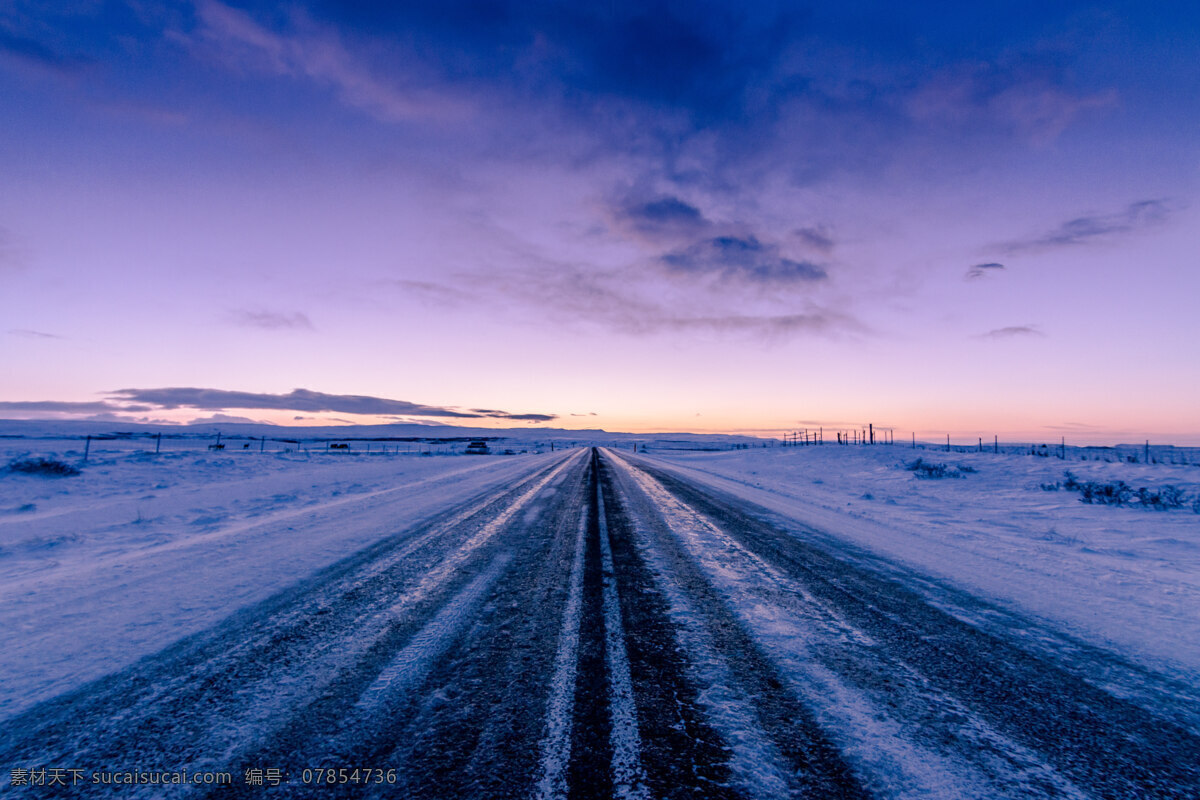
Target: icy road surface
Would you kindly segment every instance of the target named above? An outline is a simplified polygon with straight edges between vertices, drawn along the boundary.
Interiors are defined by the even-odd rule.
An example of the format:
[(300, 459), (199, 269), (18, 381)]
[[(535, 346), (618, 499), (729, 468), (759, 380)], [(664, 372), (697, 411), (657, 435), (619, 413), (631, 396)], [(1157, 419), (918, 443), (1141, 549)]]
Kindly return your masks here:
[[(0, 723), (0, 787), (6, 796), (151, 797), (659, 798), (670, 797), (1200, 798), (1200, 706), (1195, 689), (845, 545), (818, 531), (784, 530), (765, 509), (699, 484), (659, 462), (605, 450), (576, 450), (528, 461), (503, 484), (379, 540), (282, 591), (123, 669), (26, 709)], [(223, 771), (233, 776), (231, 786), (10, 787), (12, 768)], [(245, 777), (269, 771), (280, 785), (248, 785)]]

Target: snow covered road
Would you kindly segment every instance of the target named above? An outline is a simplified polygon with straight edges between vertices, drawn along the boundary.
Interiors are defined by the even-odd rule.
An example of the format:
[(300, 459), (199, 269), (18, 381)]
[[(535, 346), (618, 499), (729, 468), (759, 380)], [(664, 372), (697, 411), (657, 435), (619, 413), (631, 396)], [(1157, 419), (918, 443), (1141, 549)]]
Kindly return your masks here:
[[(764, 509), (696, 482), (658, 461), (585, 448), (531, 461), (507, 481), (384, 538), (225, 620), (105, 677), (28, 708), (0, 723), (0, 787), (14, 796), (411, 797), (417, 798), (900, 797), (1200, 798), (1200, 710), (1195, 689), (991, 606), (987, 602), (838, 544), (828, 536), (783, 528)], [(93, 771), (220, 771), (232, 776), (227, 786), (95, 785)], [(12, 769), (83, 769), (86, 781), (63, 787), (10, 787)]]

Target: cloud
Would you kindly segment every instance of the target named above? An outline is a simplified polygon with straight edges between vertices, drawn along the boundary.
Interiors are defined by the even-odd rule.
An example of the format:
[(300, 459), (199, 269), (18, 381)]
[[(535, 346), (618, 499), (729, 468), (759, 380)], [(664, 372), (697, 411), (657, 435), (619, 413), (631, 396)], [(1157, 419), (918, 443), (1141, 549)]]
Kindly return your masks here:
[(314, 326), (308, 316), (301, 312), (284, 313), (259, 310), (250, 310), (240, 309), (229, 312), (229, 317), (235, 324), (269, 330), (313, 330)]
[(989, 262), (974, 265), (969, 268), (966, 273), (966, 278), (972, 280), (981, 278), (986, 275), (1001, 271), (1006, 269), (1005, 265), (997, 262)]
[(219, 413), (215, 413), (208, 417), (196, 418), (190, 420), (185, 424), (192, 425), (196, 425), (217, 423), (258, 424), (271, 424), (266, 422), (245, 417)]
[(1061, 69), (1051, 64), (1039, 63), (1037, 57), (1024, 57), (1007, 64), (1003, 61), (977, 61), (949, 66), (931, 75), (906, 98), (905, 107), (911, 118), (925, 125), (984, 130), (997, 127), (1008, 129), (1036, 145), (1046, 145), (1058, 138), (1071, 123), (1085, 111), (1109, 107), (1117, 103), (1116, 91), (1108, 90), (1087, 94), (1072, 91), (1066, 85)]
[(1068, 247), (1091, 243), (1109, 237), (1132, 232), (1161, 224), (1167, 220), (1173, 210), (1168, 200), (1152, 199), (1132, 203), (1122, 210), (1114, 213), (1083, 216), (1068, 220), (1049, 232), (1024, 239), (1014, 240), (1001, 245), (1007, 253), (1035, 252), (1062, 247)]
[(828, 254), (834, 249), (835, 243), (829, 230), (823, 226), (798, 228), (792, 232), (806, 247)]
[[(725, 335), (777, 338), (796, 335), (830, 336), (869, 333), (869, 328), (849, 313), (826, 309), (806, 297), (801, 309), (783, 293), (756, 291), (750, 296), (729, 286), (708, 287), (693, 281), (671, 280), (687, 273), (688, 264), (681, 264), (677, 271), (631, 266), (614, 270), (593, 265), (558, 261), (543, 255), (534, 247), (522, 246), (513, 255), (528, 267), (502, 273), (481, 272), (466, 277), (483, 298), (492, 294), (503, 300), (495, 305), (534, 309), (565, 326), (594, 326), (628, 335), (711, 333)], [(750, 286), (758, 291), (776, 285), (770, 283)], [(718, 263), (718, 279), (721, 271), (732, 267)], [(793, 274), (784, 278), (797, 280)]]
[(198, 37), (192, 45), (215, 55), (231, 66), (304, 79), (333, 88), (343, 103), (385, 121), (401, 122), (419, 119), (461, 117), (465, 109), (462, 103), (412, 85), (402, 86), (393, 73), (391, 81), (380, 77), (349, 48), (330, 26), (315, 26), (302, 15), (293, 16), (292, 24), (300, 30), (284, 33), (275, 31), (258, 22), (249, 13), (212, 0), (201, 0), (197, 5), (197, 16), (201, 24)]
[(798, 261), (782, 256), (778, 246), (761, 242), (754, 236), (719, 236), (695, 242), (686, 248), (665, 254), (659, 260), (673, 274), (693, 277), (710, 276), (729, 282), (779, 286), (784, 285), (809, 284), (825, 280), (828, 276), (824, 268), (810, 261)]
[(1002, 339), (1027, 336), (1044, 337), (1045, 335), (1037, 326), (1031, 325), (1022, 325), (1018, 326), (1010, 326), (992, 330), (978, 336), (977, 338), (990, 339)]
[(7, 334), (24, 338), (45, 339), (64, 339), (60, 335), (29, 329), (8, 329)]
[(683, 236), (691, 237), (708, 228), (711, 224), (697, 207), (672, 195), (662, 195), (649, 200), (627, 200), (616, 209), (615, 216), (618, 222), (628, 229), (642, 236), (655, 240), (677, 238)]
[(398, 289), (402, 294), (427, 304), (444, 307), (456, 307), (470, 300), (473, 296), (467, 291), (433, 282), (402, 279), (393, 279), (380, 282), (388, 288)]
[(107, 401), (74, 402), (70, 401), (0, 401), (0, 413), (11, 412), (26, 414), (48, 413), (57, 414), (63, 413), (72, 414), (98, 414), (116, 412), (147, 412), (157, 410), (153, 405), (132, 405), (118, 404)]
[(1074, 422), (1064, 422), (1060, 424), (1052, 424), (1043, 426), (1045, 429), (1070, 432), (1072, 431), (1079, 432), (1101, 431), (1106, 430), (1100, 426), (1086, 423)]
[(681, 331), (704, 330), (719, 333), (751, 333), (770, 336), (782, 336), (797, 333), (813, 333), (828, 334), (849, 329), (864, 329), (850, 316), (822, 310), (803, 313), (777, 315), (762, 315), (740, 314), (690, 317), (669, 317), (658, 320), (655, 324), (662, 328)]
[(229, 409), (265, 409), (320, 413), (331, 412), (370, 415), (403, 415), (473, 419), (490, 418), (546, 421), (555, 418), (552, 414), (513, 414), (502, 411), (475, 412), (446, 407), (423, 405), (400, 400), (358, 395), (332, 395), (298, 388), (286, 394), (253, 393), (203, 388), (173, 387), (155, 389), (122, 389), (109, 393), (115, 399), (150, 404), (159, 409), (191, 408), (218, 411)]
[(39, 41), (6, 30), (0, 24), (0, 53), (37, 67), (54, 72), (71, 74), (78, 72), (92, 62), (81, 57), (62, 53)]

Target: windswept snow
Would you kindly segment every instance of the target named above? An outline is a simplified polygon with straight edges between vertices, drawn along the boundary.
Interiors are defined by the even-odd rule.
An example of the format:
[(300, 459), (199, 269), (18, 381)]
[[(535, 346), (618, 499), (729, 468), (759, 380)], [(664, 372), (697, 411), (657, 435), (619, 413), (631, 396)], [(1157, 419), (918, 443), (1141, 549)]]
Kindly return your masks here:
[[(1181, 671), (1194, 684), (1200, 682), (1200, 516), (1188, 507), (1171, 511), (1084, 504), (1077, 492), (1041, 488), (1062, 482), (1067, 469), (1083, 480), (1110, 482), (1123, 480), (1135, 488), (1176, 485), (1192, 496), (1200, 494), (1200, 466), (1114, 462), (1010, 454), (943, 452), (899, 446), (842, 447), (833, 445), (691, 453), (674, 451), (640, 456), (716, 489), (746, 499), (773, 512), (801, 536), (831, 536), (1060, 626), (1084, 639), (1158, 668)], [(976, 469), (960, 478), (920, 479), (904, 466), (917, 458)]]

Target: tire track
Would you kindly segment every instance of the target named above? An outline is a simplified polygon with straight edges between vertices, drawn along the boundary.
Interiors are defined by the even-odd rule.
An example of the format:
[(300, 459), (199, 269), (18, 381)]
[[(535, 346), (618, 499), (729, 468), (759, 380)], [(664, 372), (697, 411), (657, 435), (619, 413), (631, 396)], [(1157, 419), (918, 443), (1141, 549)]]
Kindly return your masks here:
[(633, 523), (638, 546), (653, 569), (671, 607), (671, 621), (688, 650), (693, 680), (703, 687), (701, 701), (708, 721), (732, 748), (729, 765), (739, 790), (752, 797), (765, 797), (857, 798), (869, 796), (813, 713), (786, 684), (786, 680), (724, 598), (658, 514), (652, 502), (642, 494), (629, 469), (606, 450), (603, 461), (611, 465), (617, 492)]
[(541, 755), (541, 774), (535, 790), (535, 800), (560, 800), (567, 795), (567, 774), (571, 753), (570, 731), (574, 712), (574, 697), (579, 655), (580, 628), (582, 620), (583, 565), (586, 540), (587, 514), (580, 517), (569, 581), (568, 592), (557, 648), (546, 716), (546, 732), (539, 748)]

